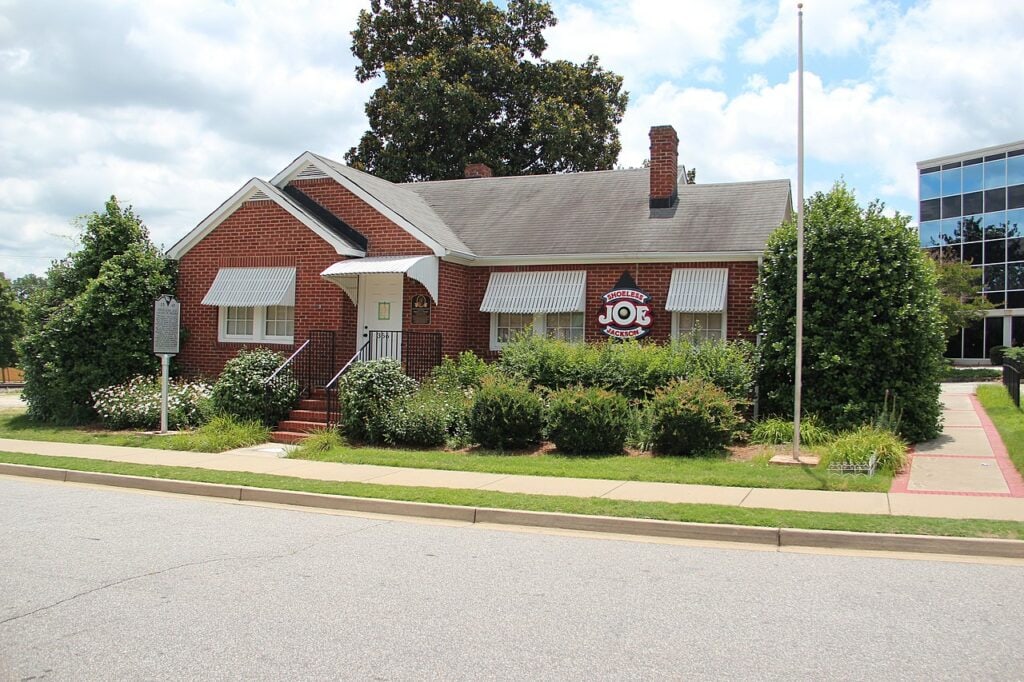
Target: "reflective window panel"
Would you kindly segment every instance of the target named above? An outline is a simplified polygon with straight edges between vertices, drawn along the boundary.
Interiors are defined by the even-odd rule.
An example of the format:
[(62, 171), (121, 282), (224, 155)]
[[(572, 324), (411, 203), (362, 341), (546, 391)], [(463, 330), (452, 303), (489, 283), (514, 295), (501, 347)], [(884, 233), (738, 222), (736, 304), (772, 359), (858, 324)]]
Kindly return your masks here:
[(957, 167), (941, 171), (941, 192), (942, 196), (949, 196), (955, 194), (959, 194), (962, 192), (961, 179), (961, 168)]
[(1024, 154), (1007, 158), (1007, 185), (1011, 185), (1024, 184)]
[(944, 246), (937, 249), (930, 250), (931, 255), (936, 256), (943, 262), (961, 262), (961, 249), (960, 245), (952, 245), (950, 246)]
[(998, 212), (984, 213), (983, 220), (985, 239), (991, 239), (1000, 238), (1005, 236), (1005, 227), (1006, 215), (1004, 211), (996, 211)]
[(983, 215), (969, 215), (962, 218), (961, 223), (961, 236), (963, 241), (977, 241), (982, 239), (983, 233)]
[(1006, 300), (1006, 308), (1024, 308), (1024, 291), (1011, 291), (1007, 293)]
[(940, 172), (921, 174), (919, 188), (921, 200), (932, 199), (940, 196), (941, 192)]
[(1007, 239), (1007, 261), (1014, 261), (1019, 260), (1024, 261), (1024, 238)]
[(920, 237), (920, 243), (922, 247), (937, 246), (940, 244), (940, 221), (929, 221), (920, 223), (919, 229)]
[(962, 330), (956, 333), (947, 340), (947, 346), (945, 354), (945, 357), (950, 358), (961, 358), (963, 333)]
[(1005, 262), (1005, 240), (985, 241), (984, 253), (985, 263), (990, 264), (1001, 263)]
[(961, 215), (961, 195), (956, 195), (941, 198), (941, 218), (957, 217)]
[(968, 358), (980, 358), (984, 357), (984, 330), (982, 322), (979, 321), (964, 329), (963, 357)]
[(939, 221), (940, 226), (938, 239), (940, 244), (948, 244), (959, 243), (961, 240), (960, 232), (961, 232), (961, 218), (952, 218)]
[(1006, 288), (1006, 280), (1005, 275), (1006, 269), (1004, 264), (999, 264), (995, 265), (984, 265), (984, 291), (1004, 291)]
[(1009, 290), (1024, 290), (1024, 262), (1007, 263), (1007, 279), (1006, 288)]
[(963, 195), (962, 211), (965, 215), (983, 212), (983, 192), (979, 191)]
[(1024, 344), (1024, 316), (1015, 316), (1011, 318), (1011, 345), (1018, 346)]
[(968, 243), (963, 245), (962, 259), (966, 262), (971, 262), (978, 265), (982, 264), (982, 243), (978, 242)]
[(1006, 188), (998, 188), (984, 191), (984, 198), (985, 212), (1000, 211), (1006, 208)]
[(1002, 291), (997, 292), (989, 292), (985, 294), (985, 298), (997, 307), (1003, 307), (1002, 305), (1005, 299), (1006, 294)]
[(983, 189), (983, 165), (979, 158), (974, 164), (970, 164), (970, 162), (966, 162), (962, 169), (962, 191), (965, 193), (977, 191)]
[(992, 189), (1006, 186), (1006, 159), (998, 159), (991, 161), (984, 162), (984, 189)]
[(1012, 186), (1007, 189), (1007, 209), (1024, 208), (1024, 185), (1015, 185), (1017, 186)]
[(1003, 339), (1003, 335), (1004, 317), (988, 317), (985, 321), (986, 340), (985, 341), (985, 357), (990, 357), (990, 352), (993, 347), (1002, 345)]

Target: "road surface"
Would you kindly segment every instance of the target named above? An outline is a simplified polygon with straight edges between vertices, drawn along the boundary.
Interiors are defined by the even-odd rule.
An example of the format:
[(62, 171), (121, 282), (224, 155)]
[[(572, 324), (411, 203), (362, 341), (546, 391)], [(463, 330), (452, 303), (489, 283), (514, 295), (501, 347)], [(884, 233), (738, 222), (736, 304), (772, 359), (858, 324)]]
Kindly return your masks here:
[(355, 516), (0, 477), (0, 680), (187, 679), (512, 679), (535, 680), (656, 679), (890, 679), (1020, 678), (1024, 673), (1021, 620), (1024, 609), (1024, 563), (1002, 560), (974, 563), (702, 547), (678, 542), (641, 541)]

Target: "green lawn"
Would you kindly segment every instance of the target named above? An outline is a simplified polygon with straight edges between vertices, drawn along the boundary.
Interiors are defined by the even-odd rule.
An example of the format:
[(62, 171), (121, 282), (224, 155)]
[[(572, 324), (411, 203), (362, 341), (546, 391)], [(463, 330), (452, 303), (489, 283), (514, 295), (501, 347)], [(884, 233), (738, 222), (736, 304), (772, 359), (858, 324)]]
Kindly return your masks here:
[(986, 412), (995, 425), (1007, 449), (1009, 455), (1017, 470), (1024, 475), (1024, 413), (1014, 405), (1006, 389), (1000, 384), (988, 386), (979, 386), (977, 390), (977, 396)]
[(769, 465), (764, 457), (748, 461), (735, 461), (712, 457), (577, 457), (552, 454), (498, 454), (491, 452), (455, 452), (431, 450), (408, 450), (381, 448), (363, 448), (342, 446), (323, 452), (300, 451), (293, 453), (293, 457), (323, 461), (493, 473), (645, 481), (768, 488), (867, 491), (887, 492), (891, 484), (891, 476), (880, 473), (870, 477), (832, 473), (821, 467), (796, 467)]
[(89, 427), (61, 426), (34, 421), (22, 410), (2, 410), (0, 414), (0, 438), (84, 444), (92, 444), (203, 452), (218, 452), (266, 442), (269, 437), (267, 429), (223, 422), (213, 423), (195, 431), (163, 436), (129, 432), (105, 431)]
[(193, 468), (160, 466), (0, 452), (0, 461), (19, 464), (150, 477), (372, 498), (468, 506), (707, 523), (735, 524), (739, 525), (965, 537), (1024, 539), (1024, 524), (1015, 522), (806, 512), (742, 508), (730, 506), (622, 501), (609, 499), (515, 494), (485, 491), (331, 482), (261, 474), (217, 471)]

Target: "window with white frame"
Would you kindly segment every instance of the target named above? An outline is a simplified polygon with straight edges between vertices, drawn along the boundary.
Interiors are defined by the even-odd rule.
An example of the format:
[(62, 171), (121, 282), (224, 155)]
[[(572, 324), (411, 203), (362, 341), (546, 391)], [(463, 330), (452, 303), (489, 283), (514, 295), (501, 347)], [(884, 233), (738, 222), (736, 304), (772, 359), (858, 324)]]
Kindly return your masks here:
[(226, 306), (220, 307), (219, 341), (231, 342), (253, 342), (291, 344), (294, 340), (294, 306), (275, 305), (271, 306), (246, 307)]
[(500, 350), (508, 343), (515, 340), (521, 333), (530, 333), (570, 342), (583, 342), (585, 333), (584, 312), (572, 312), (568, 313), (491, 313), (491, 332), (490, 345), (492, 350)]
[(545, 318), (544, 332), (548, 338), (556, 339), (573, 342), (582, 342), (584, 338), (584, 312), (563, 312), (561, 313), (546, 313)]
[(698, 341), (719, 340), (725, 338), (725, 313), (673, 313), (674, 336), (692, 338)]

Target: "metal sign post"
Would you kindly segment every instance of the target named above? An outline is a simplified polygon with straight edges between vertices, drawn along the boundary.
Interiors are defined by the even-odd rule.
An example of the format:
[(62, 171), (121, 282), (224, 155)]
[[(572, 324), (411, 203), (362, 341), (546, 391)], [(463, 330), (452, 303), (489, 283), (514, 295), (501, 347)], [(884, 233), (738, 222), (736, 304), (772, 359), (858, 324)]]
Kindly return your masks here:
[(170, 362), (171, 356), (179, 353), (180, 341), (180, 303), (174, 297), (165, 294), (161, 296), (154, 302), (153, 315), (153, 352), (162, 358), (161, 411), (160, 433), (165, 435), (168, 431), (168, 399)]

